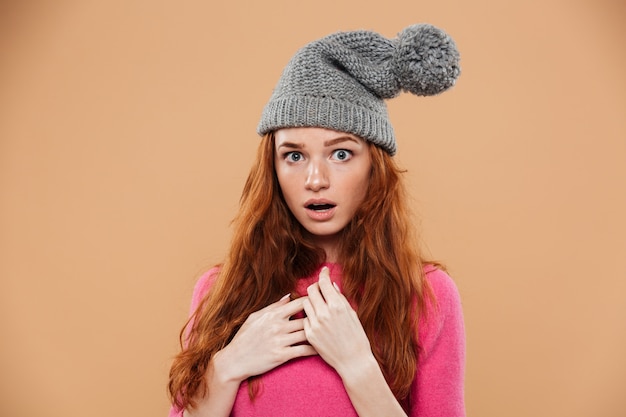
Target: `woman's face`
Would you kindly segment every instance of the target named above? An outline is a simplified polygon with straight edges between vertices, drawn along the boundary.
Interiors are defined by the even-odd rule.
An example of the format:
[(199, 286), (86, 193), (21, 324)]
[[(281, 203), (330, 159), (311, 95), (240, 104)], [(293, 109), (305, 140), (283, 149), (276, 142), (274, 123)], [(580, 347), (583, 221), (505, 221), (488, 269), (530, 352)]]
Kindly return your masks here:
[(364, 199), (368, 188), (371, 166), (370, 154), (367, 143), (362, 139), (354, 135), (322, 128), (305, 127), (280, 129), (275, 132), (275, 169), (284, 198), (290, 210), (303, 227), (311, 234), (322, 247), (327, 243), (334, 241), (338, 234), (351, 220)]

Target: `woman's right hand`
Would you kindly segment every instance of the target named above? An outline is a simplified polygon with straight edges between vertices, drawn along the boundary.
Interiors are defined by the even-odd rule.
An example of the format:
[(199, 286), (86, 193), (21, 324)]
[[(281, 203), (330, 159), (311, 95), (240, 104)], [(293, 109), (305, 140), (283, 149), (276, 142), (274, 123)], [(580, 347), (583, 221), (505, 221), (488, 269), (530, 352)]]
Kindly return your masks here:
[(290, 301), (286, 296), (280, 300), (250, 315), (228, 345), (214, 355), (209, 362), (206, 377), (209, 395), (198, 399), (196, 408), (184, 410), (184, 417), (209, 416), (213, 417), (230, 415), (241, 382), (252, 376), (260, 375), (296, 357), (308, 356), (318, 354), (305, 340), (303, 319), (290, 320), (291, 316), (303, 310), (303, 302), (306, 297)]
[(304, 319), (290, 319), (294, 314), (303, 311), (303, 301), (308, 297), (304, 297), (289, 301), (288, 295), (280, 300), (250, 315), (227, 346), (215, 354), (213, 360), (213, 371), (220, 375), (219, 379), (223, 381), (236, 381), (241, 382), (249, 377), (262, 374), (294, 358), (318, 354), (314, 348), (308, 344), (304, 331)]

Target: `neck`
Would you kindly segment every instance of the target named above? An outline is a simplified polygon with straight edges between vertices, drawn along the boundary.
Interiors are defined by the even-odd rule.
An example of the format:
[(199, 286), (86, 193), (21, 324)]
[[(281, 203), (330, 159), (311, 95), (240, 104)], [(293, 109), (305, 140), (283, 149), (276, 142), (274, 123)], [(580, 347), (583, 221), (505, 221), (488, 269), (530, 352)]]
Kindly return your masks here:
[(336, 234), (329, 236), (318, 236), (312, 235), (311, 239), (315, 245), (321, 248), (325, 251), (326, 258), (325, 261), (331, 263), (338, 263), (339, 248), (340, 238), (340, 234)]

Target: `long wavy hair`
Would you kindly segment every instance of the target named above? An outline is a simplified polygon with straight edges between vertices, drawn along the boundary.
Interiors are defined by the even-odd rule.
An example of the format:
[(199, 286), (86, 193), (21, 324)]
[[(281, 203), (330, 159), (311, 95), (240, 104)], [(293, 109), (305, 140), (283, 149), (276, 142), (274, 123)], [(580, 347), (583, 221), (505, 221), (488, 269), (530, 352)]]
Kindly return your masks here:
[[(277, 178), (274, 165), (274, 137), (272, 132), (264, 137), (259, 147), (256, 160), (244, 186), (238, 216), (233, 220), (234, 230), (231, 245), (214, 286), (182, 329), (180, 336), (182, 350), (175, 358), (170, 370), (169, 391), (174, 405), (180, 408), (196, 406), (194, 399), (207, 394), (205, 375), (211, 357), (228, 344), (250, 314), (263, 308), (285, 294), (295, 290), (297, 278), (311, 275), (325, 259), (324, 251), (312, 243), (285, 203)], [(401, 176), (402, 172), (389, 154), (367, 141), (372, 163), (368, 190), (365, 199), (352, 220), (343, 230), (338, 259), (343, 271), (342, 281), (343, 293), (357, 308), (358, 315), (371, 344), (374, 356), (380, 365), (388, 384), (399, 401), (406, 402), (415, 376), (418, 351), (418, 318), (424, 313), (423, 302), (429, 291), (425, 281), (422, 266), (425, 262), (421, 255)], [(257, 378), (251, 378), (250, 395), (254, 397)]]

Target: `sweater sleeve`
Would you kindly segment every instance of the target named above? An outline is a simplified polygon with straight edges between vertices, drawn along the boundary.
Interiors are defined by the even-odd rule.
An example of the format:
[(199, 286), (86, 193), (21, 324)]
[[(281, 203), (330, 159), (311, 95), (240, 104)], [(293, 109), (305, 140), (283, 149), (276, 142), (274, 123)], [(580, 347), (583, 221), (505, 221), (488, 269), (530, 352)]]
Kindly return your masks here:
[[(192, 295), (189, 316), (193, 315), (203, 299), (210, 290), (214, 283), (219, 269), (216, 266), (204, 274), (196, 281)], [(167, 417), (183, 417), (183, 410), (172, 406)], [(186, 332), (190, 329), (193, 323), (189, 322)]]
[(426, 272), (426, 278), (432, 290), (434, 301), (426, 303), (425, 315), (419, 321), (419, 350), (417, 374), (411, 392), (412, 403), (410, 417), (465, 417), (464, 392), (465, 352), (465, 330), (460, 298), (458, 290), (451, 278), (443, 271), (429, 268)]

